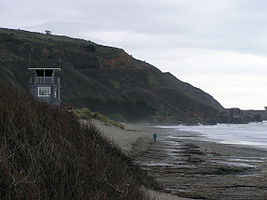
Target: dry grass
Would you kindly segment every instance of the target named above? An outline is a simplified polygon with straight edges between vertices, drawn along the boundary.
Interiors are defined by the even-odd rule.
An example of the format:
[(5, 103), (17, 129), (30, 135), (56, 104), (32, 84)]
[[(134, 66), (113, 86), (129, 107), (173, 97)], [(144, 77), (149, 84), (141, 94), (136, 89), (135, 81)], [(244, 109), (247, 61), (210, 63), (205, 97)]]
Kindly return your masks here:
[(91, 199), (95, 200), (112, 199), (140, 200), (149, 198), (140, 190), (140, 185), (150, 185), (154, 183), (142, 170), (133, 165), (132, 161), (107, 141), (101, 137), (97, 129), (93, 125), (81, 127), (73, 115), (59, 108), (49, 106), (47, 104), (38, 102), (23, 94), (16, 89), (4, 83), (0, 83), (0, 191), (0, 199)]
[(97, 112), (93, 112), (89, 109), (87, 108), (83, 108), (81, 109), (73, 109), (71, 112), (79, 119), (84, 119), (88, 120), (93, 119), (97, 119), (104, 123), (104, 124), (108, 126), (112, 125), (118, 127), (122, 129), (124, 129), (124, 127), (121, 123), (114, 121), (110, 119), (104, 115), (101, 114)]

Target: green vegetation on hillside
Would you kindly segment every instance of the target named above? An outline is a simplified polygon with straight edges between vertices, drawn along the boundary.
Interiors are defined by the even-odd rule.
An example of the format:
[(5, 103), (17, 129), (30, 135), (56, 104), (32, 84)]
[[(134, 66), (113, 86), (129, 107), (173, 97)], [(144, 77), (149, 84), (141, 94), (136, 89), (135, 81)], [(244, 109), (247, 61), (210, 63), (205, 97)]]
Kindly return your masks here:
[(94, 112), (98, 112), (103, 113), (109, 117), (114, 120), (123, 122), (128, 120), (143, 119), (144, 119), (154, 114), (154, 109), (145, 102), (141, 100), (139, 101), (133, 102), (124, 97), (121, 97), (123, 98), (119, 100), (113, 99), (109, 99), (106, 101), (99, 99), (88, 97), (86, 98), (78, 98), (73, 100), (72, 105), (73, 105), (77, 107), (84, 106), (88, 105), (87, 106), (91, 108)]
[[(131, 56), (121, 49), (99, 45), (90, 41), (62, 36), (57, 36), (49, 34), (43, 34), (24, 31), (5, 29), (0, 29), (0, 80), (6, 80), (27, 91), (27, 84), (28, 78), (31, 74), (28, 72), (27, 67), (43, 67), (54, 66), (62, 68), (62, 72), (56, 74), (61, 77), (62, 89), (62, 100), (65, 105), (71, 105), (80, 108), (86, 107), (90, 109), (94, 112), (98, 112), (106, 115), (114, 119), (133, 121), (147, 121), (152, 120), (154, 116), (168, 121), (169, 117), (176, 119), (173, 123), (194, 122), (206, 122), (212, 120), (216, 122), (224, 120), (223, 116), (224, 108), (214, 99), (209, 95), (201, 90), (179, 80), (169, 73), (163, 73), (152, 65), (135, 59)], [(167, 113), (163, 117), (161, 113)]]
[(147, 198), (140, 189), (140, 185), (149, 185), (154, 182), (140, 169), (133, 165), (132, 161), (106, 140), (101, 137), (97, 129), (93, 125), (81, 126), (74, 116), (74, 115), (64, 110), (34, 100), (18, 90), (4, 83), (0, 83), (0, 175), (0, 199), (92, 199), (96, 200), (111, 199), (125, 199), (134, 200)]

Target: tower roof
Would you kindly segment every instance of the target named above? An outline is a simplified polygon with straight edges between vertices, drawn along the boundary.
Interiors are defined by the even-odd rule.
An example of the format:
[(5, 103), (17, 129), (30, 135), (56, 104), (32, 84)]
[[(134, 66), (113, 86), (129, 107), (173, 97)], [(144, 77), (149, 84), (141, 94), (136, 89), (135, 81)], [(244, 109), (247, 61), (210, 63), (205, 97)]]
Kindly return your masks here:
[(57, 70), (61, 71), (61, 68), (56, 68), (50, 67), (52, 68), (45, 67), (47, 68), (28, 68), (28, 70)]

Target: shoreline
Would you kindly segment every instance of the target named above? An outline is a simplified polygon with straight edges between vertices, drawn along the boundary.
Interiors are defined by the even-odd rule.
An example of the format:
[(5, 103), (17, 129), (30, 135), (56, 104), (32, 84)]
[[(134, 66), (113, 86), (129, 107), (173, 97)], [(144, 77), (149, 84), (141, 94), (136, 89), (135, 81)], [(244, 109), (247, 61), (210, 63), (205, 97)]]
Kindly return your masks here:
[[(160, 198), (156, 191), (151, 192), (156, 199), (181, 199), (185, 198), (202, 199), (267, 199), (267, 163), (267, 152), (262, 150), (236, 145), (221, 144), (216, 142), (204, 141), (199, 137), (196, 137), (197, 133), (191, 133), (180, 131), (174, 134), (170, 134), (170, 130), (139, 124), (124, 124), (126, 130), (120, 130), (115, 127), (107, 127), (99, 122), (92, 122), (98, 127), (105, 137), (112, 141), (125, 153), (134, 159), (135, 163), (145, 170), (158, 182), (162, 185), (166, 192), (172, 194), (171, 197), (167, 198), (167, 194), (163, 192)], [(152, 133), (155, 131), (159, 133), (158, 142), (153, 142)]]
[[(95, 125), (99, 129), (101, 134), (111, 142), (115, 145), (121, 149), (121, 151), (130, 157), (136, 162), (137, 155), (141, 154), (146, 151), (153, 142), (153, 137), (152, 139), (153, 132), (150, 131), (153, 129), (142, 124), (123, 124), (125, 128), (123, 130), (117, 127), (113, 126), (107, 126), (103, 123), (97, 120), (91, 120), (91, 123)], [(192, 198), (185, 198), (165, 192), (155, 190), (147, 188), (142, 188), (150, 197), (151, 199), (156, 200), (189, 200)], [(85, 122), (87, 121), (82, 121)]]
[[(206, 138), (206, 136), (199, 132), (195, 132), (179, 130), (176, 130), (177, 134), (182, 142), (190, 142), (200, 146), (203, 150), (204, 146), (207, 150), (210, 147), (216, 148), (221, 154), (227, 154), (231, 151), (228, 149), (232, 149), (231, 153), (237, 156), (244, 156), (245, 153), (248, 156), (256, 155), (258, 156), (260, 155), (264, 157), (267, 155), (267, 149), (251, 145), (239, 144), (230, 143), (224, 142), (212, 141), (212, 139), (210, 139)], [(165, 131), (172, 130), (173, 129), (163, 128), (158, 128), (156, 127), (158, 131), (167, 132)], [(163, 131), (161, 131), (165, 129), (167, 130)]]
[(173, 134), (169, 129), (158, 129), (161, 134), (161, 139), (157, 144), (153, 144), (145, 153), (145, 157), (150, 157), (150, 161), (143, 159), (144, 156), (140, 155), (139, 160), (139, 164), (153, 175), (158, 182), (162, 183), (166, 191), (171, 192), (180, 196), (201, 199), (267, 199), (267, 162), (266, 151), (245, 146), (237, 145), (224, 144), (208, 141), (204, 141), (202, 137), (197, 134), (183, 131), (178, 131)]

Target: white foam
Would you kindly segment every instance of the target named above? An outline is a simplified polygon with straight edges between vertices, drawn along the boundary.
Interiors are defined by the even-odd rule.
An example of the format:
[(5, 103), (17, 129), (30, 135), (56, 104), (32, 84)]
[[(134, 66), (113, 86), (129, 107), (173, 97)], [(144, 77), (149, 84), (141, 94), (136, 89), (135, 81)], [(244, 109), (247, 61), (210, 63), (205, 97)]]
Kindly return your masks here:
[(171, 129), (172, 131), (169, 137), (176, 137), (175, 130), (180, 130), (190, 132), (194, 132), (199, 133), (207, 140), (225, 144), (231, 144), (251, 146), (261, 148), (267, 150), (267, 121), (260, 123), (238, 124), (225, 124), (211, 125), (189, 126), (185, 126), (181, 125), (177, 126), (157, 126), (160, 128)]

